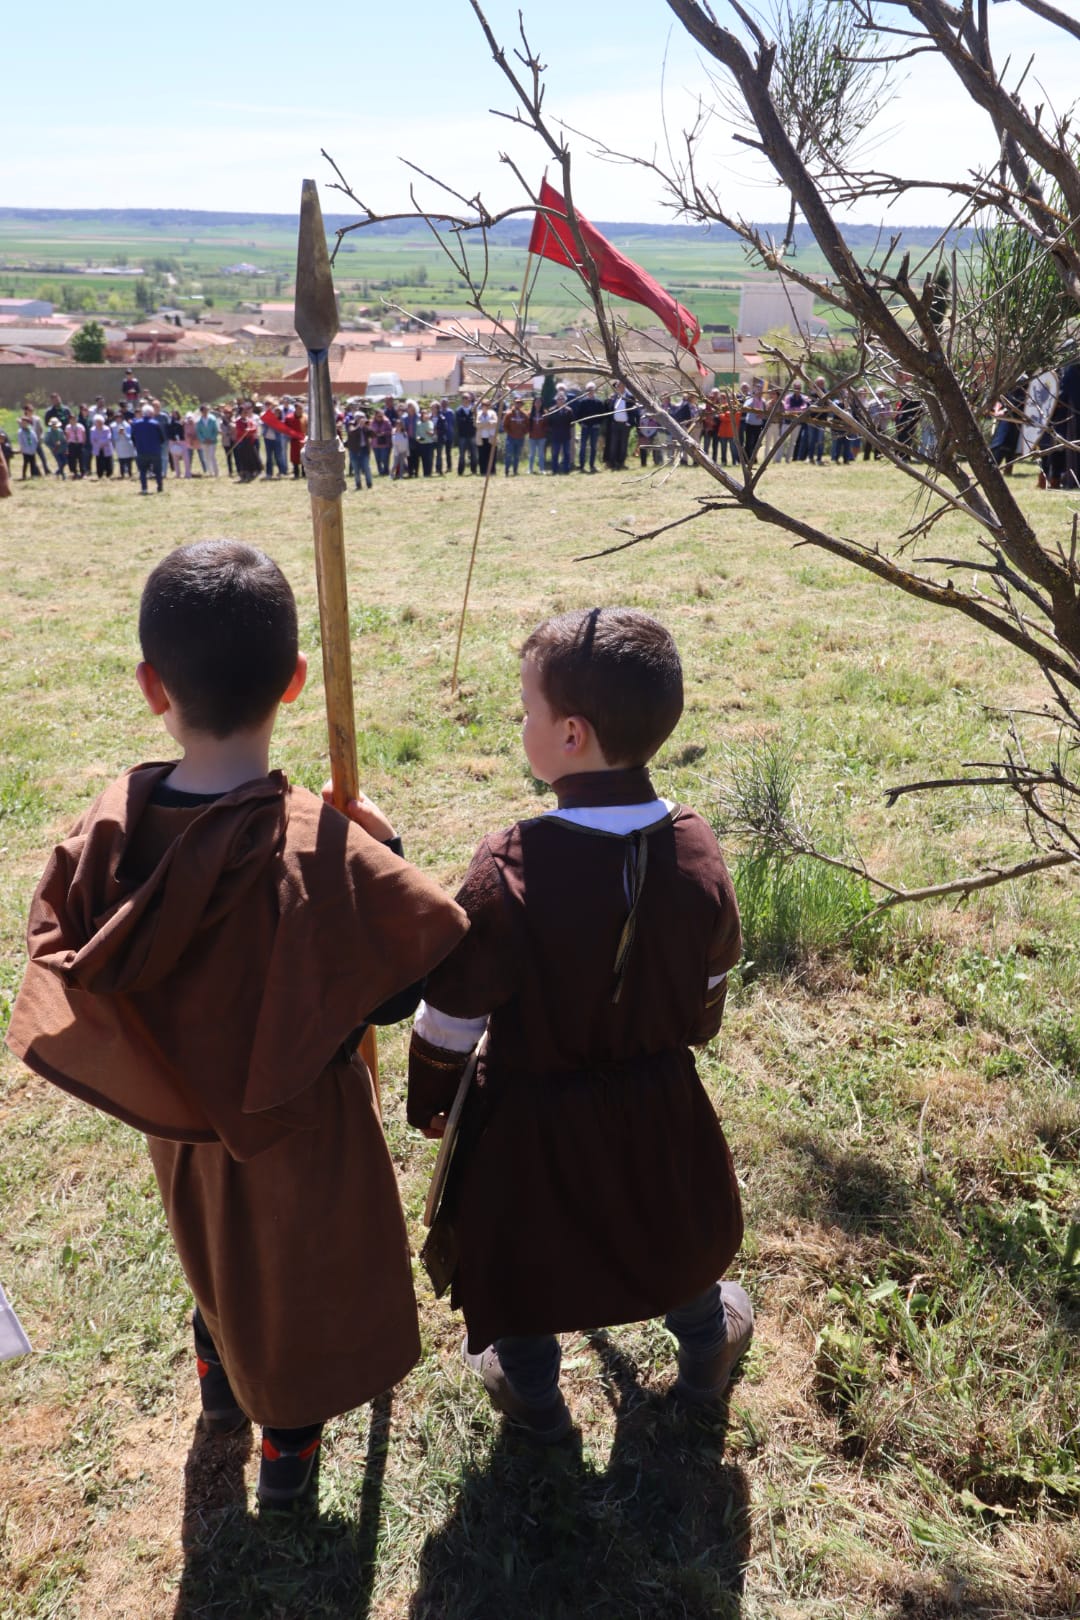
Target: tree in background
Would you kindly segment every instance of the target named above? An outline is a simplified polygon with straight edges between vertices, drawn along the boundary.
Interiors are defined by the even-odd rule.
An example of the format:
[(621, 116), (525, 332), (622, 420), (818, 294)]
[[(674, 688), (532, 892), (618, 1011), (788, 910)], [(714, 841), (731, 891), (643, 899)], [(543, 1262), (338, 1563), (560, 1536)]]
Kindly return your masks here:
[[(1019, 364), (1019, 350), (1003, 371), (979, 362), (978, 322), (1008, 336), (1008, 304), (1018, 288), (1007, 259), (1016, 254), (1036, 280), (1052, 270), (1062, 293), (1042, 299), (1053, 356), (1063, 364), (1080, 316), (1080, 175), (1070, 113), (1028, 103), (1038, 70), (995, 61), (992, 6), (931, 0), (836, 0), (827, 9), (847, 14), (870, 64), (867, 73), (933, 52), (987, 119), (987, 158), (981, 169), (942, 183), (856, 167), (853, 148), (830, 147), (826, 110), (812, 127), (790, 127), (800, 64), (738, 0), (729, 0), (730, 29), (700, 0), (668, 0), (670, 8), (722, 77), (725, 105), (740, 107), (738, 138), (753, 143), (804, 218), (830, 268), (827, 281), (801, 273), (772, 239), (727, 209), (723, 180), (709, 171), (702, 140), (714, 109), (707, 106), (665, 159), (593, 145), (602, 155), (637, 164), (660, 188), (679, 218), (724, 225), (741, 237), (757, 265), (825, 300), (855, 338), (839, 366), (804, 337), (777, 356), (796, 379), (827, 374), (836, 429), (866, 437), (910, 482), (918, 501), (913, 523), (890, 544), (866, 545), (809, 523), (781, 499), (770, 499), (768, 455), (751, 465), (715, 466), (683, 427), (664, 414), (656, 375), (629, 357), (625, 324), (611, 310), (577, 218), (569, 140), (544, 110), (543, 65), (520, 20), (520, 45), (508, 55), (476, 0), (470, 1), (492, 54), (517, 99), (503, 118), (533, 131), (554, 165), (597, 329), (590, 362), (596, 374), (619, 380), (664, 418), (669, 434), (715, 483), (676, 524), (631, 530), (614, 550), (649, 542), (676, 525), (734, 508), (860, 568), (878, 581), (966, 619), (1018, 651), (1041, 673), (1046, 698), (1038, 713), (1011, 713), (1000, 759), (964, 766), (947, 779), (892, 787), (890, 795), (977, 785), (1009, 790), (1031, 847), (1025, 859), (1005, 861), (921, 891), (904, 891), (882, 882), (888, 901), (946, 893), (963, 895), (1034, 871), (1067, 866), (1080, 873), (1080, 556), (1076, 518), (1050, 511), (1039, 528), (1028, 518), (988, 445), (984, 425), (996, 380)], [(883, 206), (914, 189), (943, 192), (955, 207), (954, 228), (979, 227), (986, 250), (978, 270), (954, 275), (949, 231), (914, 263), (895, 235), (861, 264), (837, 217), (841, 208), (876, 197)], [(509, 321), (485, 304), (487, 255), (470, 251), (469, 238), (511, 215), (531, 214), (540, 204), (515, 165), (525, 196), (522, 204), (493, 215), (476, 195), (458, 212), (426, 215), (478, 311), (496, 319), (487, 352), (511, 368), (545, 369), (525, 345), (527, 297)], [(851, 388), (857, 384), (895, 401), (901, 395), (927, 423), (929, 452), (880, 432)], [(1047, 429), (1051, 448), (1072, 445), (1070, 475), (1079, 485), (1080, 369), (1065, 372), (1072, 422)], [(1013, 0), (1057, 29), (1063, 50), (1076, 52), (1080, 22), (1046, 0)], [(356, 229), (378, 221), (338, 173), (341, 188), (363, 211)], [(581, 346), (546, 363), (583, 370)], [(778, 825), (772, 833), (799, 848), (799, 830)], [(932, 535), (942, 541), (937, 556), (913, 554)]]
[(106, 341), (105, 331), (97, 321), (88, 321), (72, 337), (71, 348), (72, 356), (75, 361), (82, 364), (96, 364), (104, 361)]
[[(892, 94), (892, 64), (869, 53), (866, 26), (857, 7), (823, 0), (771, 0), (765, 9), (754, 14), (770, 39), (774, 53), (771, 93), (777, 115), (796, 152), (824, 188), (845, 170)], [(722, 79), (715, 86), (717, 100), (738, 126), (745, 119), (743, 98)], [(789, 256), (794, 252), (798, 206), (795, 194), (789, 191), (789, 213), (781, 251)]]

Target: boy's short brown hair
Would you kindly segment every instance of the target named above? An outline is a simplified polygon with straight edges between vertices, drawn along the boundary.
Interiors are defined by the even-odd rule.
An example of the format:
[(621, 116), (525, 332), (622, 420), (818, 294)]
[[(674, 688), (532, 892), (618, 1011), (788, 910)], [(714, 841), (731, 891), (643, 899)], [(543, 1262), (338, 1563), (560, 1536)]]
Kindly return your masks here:
[(298, 650), (297, 612), (292, 590), (278, 565), (261, 550), (236, 540), (219, 539), (178, 547), (153, 569), (142, 592), (138, 631), (145, 661), (152, 665), (189, 727), (220, 738), (258, 726), (274, 709), (295, 673)]
[(542, 623), (525, 641), (520, 654), (536, 667), (545, 699), (557, 717), (579, 714), (590, 722), (608, 765), (641, 765), (651, 758), (677, 725), (684, 704), (681, 661), (670, 633), (659, 622), (635, 608), (596, 608), (563, 614)]

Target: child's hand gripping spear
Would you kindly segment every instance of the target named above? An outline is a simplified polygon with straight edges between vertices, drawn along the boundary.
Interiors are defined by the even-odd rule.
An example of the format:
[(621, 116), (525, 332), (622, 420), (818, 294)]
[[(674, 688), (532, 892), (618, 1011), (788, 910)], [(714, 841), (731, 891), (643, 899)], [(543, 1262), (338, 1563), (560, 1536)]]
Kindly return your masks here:
[[(334, 806), (344, 813), (349, 803), (359, 798), (347, 590), (341, 497), (347, 486), (344, 474), (344, 450), (337, 433), (329, 366), (329, 347), (339, 328), (339, 318), (316, 181), (302, 181), (295, 298), (295, 328), (307, 350), (309, 386), (308, 435), (303, 454), (312, 508), (325, 690)], [(371, 1073), (377, 1104), (380, 1100), (376, 1041), (373, 1027), (367, 1027), (359, 1050)]]

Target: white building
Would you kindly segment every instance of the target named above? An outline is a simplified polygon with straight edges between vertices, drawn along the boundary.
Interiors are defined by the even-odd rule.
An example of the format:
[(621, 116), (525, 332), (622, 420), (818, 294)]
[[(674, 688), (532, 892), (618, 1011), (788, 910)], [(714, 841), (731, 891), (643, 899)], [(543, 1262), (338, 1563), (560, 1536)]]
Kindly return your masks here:
[(784, 280), (779, 276), (742, 284), (738, 328), (742, 335), (758, 337), (767, 332), (786, 327), (805, 336), (811, 336), (821, 330), (824, 324), (813, 315), (814, 294), (812, 290)]

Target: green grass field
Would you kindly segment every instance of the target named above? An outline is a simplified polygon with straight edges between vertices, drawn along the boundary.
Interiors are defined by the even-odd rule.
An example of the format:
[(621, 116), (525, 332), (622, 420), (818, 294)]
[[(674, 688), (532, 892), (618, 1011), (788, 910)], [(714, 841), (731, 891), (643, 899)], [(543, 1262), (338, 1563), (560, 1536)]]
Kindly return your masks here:
[[(391, 1398), (330, 1424), (317, 1511), (273, 1523), (254, 1515), (251, 1441), (211, 1442), (199, 1435), (186, 1289), (170, 1248), (142, 1140), (0, 1058), (0, 1276), (37, 1347), (34, 1356), (0, 1366), (0, 1617), (4, 1620), (226, 1620), (517, 1620), (870, 1620), (1041, 1620), (1080, 1613), (1080, 1354), (1080, 974), (1075, 883), (1058, 873), (954, 907), (912, 909), (871, 932), (847, 931), (861, 894), (805, 868), (771, 873), (737, 844), (729, 849), (747, 925), (747, 965), (732, 989), (724, 1030), (699, 1066), (728, 1133), (743, 1188), (748, 1237), (733, 1270), (756, 1301), (759, 1329), (743, 1372), (716, 1416), (686, 1416), (671, 1405), (672, 1343), (656, 1322), (566, 1338), (564, 1379), (578, 1438), (542, 1458), (503, 1430), (458, 1362), (461, 1327), (418, 1274), (423, 1362)], [(729, 512), (602, 562), (573, 561), (613, 539), (613, 525), (679, 516), (709, 486), (696, 468), (663, 475), (492, 481), (456, 698), (448, 690), (454, 639), (480, 480), (434, 480), (346, 496), (361, 781), (400, 825), (411, 858), (452, 886), (479, 836), (541, 805), (521, 755), (515, 646), (541, 617), (565, 606), (627, 601), (655, 611), (676, 633), (687, 669), (687, 713), (655, 765), (658, 788), (711, 814), (755, 753), (788, 751), (803, 812), (894, 878), (927, 881), (1020, 851), (1023, 834), (992, 791), (884, 809), (883, 788), (991, 755), (1003, 705), (1038, 703), (1034, 672), (998, 644)], [(137, 593), (152, 563), (179, 541), (228, 533), (265, 545), (295, 582), (308, 652), (319, 635), (304, 487), (191, 480), (144, 501), (128, 486), (38, 480), (2, 506), (0, 612), (0, 1009), (18, 987), (26, 905), (51, 843), (122, 765), (170, 755), (133, 682)], [(859, 463), (849, 468), (778, 467), (767, 482), (812, 520), (862, 538), (893, 536), (911, 520), (911, 494), (895, 471)], [(415, 1244), (434, 1148), (405, 1126), (402, 1097), (406, 1028), (381, 1044), (386, 1127)], [(309, 786), (327, 774), (318, 674), (278, 726), (276, 761)], [(1064, 524), (1063, 501), (1017, 479), (1035, 522)], [(951, 550), (971, 544), (961, 521), (949, 518)]]

